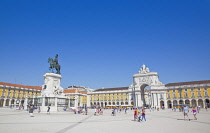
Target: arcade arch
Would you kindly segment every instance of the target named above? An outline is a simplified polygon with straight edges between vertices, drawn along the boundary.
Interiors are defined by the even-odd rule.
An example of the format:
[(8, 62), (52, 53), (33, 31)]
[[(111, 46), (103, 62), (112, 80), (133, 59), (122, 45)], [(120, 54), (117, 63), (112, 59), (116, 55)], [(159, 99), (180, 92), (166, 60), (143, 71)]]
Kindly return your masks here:
[(205, 99), (205, 103), (206, 105), (204, 106), (208, 106), (206, 107), (210, 108), (210, 100), (209, 99)]
[(198, 101), (198, 107), (199, 105), (202, 109), (204, 107), (203, 102), (202, 98), (201, 100), (200, 98)]
[(189, 107), (190, 107), (190, 102), (187, 98), (187, 100), (185, 100), (185, 105)]
[(164, 101), (160, 101), (160, 107), (164, 107)]
[(172, 105), (170, 100), (167, 101), (168, 108), (172, 108)]
[(177, 100), (174, 100), (173, 102), (173, 106), (176, 107), (178, 106)]
[(196, 107), (197, 106), (196, 101), (195, 99), (192, 99), (191, 104), (192, 102), (192, 107)]

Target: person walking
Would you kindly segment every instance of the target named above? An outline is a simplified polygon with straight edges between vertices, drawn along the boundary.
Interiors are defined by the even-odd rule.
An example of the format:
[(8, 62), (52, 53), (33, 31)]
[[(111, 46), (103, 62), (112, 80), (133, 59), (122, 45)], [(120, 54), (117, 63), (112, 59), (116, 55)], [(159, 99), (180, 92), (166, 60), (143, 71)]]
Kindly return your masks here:
[(48, 106), (47, 114), (51, 115), (50, 114), (50, 106)]
[(33, 106), (31, 106), (30, 105), (29, 110), (30, 117), (34, 117), (33, 114)]
[(187, 118), (188, 116), (189, 122), (190, 120), (190, 119), (188, 115), (189, 111), (188, 107), (187, 107), (185, 104), (183, 109), (184, 111), (184, 121), (186, 116)]
[(41, 111), (40, 106), (38, 106), (38, 113), (42, 112)]
[(197, 120), (196, 114), (197, 114), (196, 108), (194, 107), (193, 106), (192, 110), (194, 117), (195, 120)]
[(142, 116), (141, 114), (142, 118), (142, 122), (144, 118), (145, 122), (146, 120), (146, 113), (145, 109), (142, 109)]
[(209, 111), (207, 110), (208, 108), (206, 105), (205, 107), (206, 111)]
[(95, 117), (97, 113), (97, 109), (95, 107), (94, 112)]
[(138, 108), (134, 109), (134, 121), (136, 121), (137, 117), (137, 109)]

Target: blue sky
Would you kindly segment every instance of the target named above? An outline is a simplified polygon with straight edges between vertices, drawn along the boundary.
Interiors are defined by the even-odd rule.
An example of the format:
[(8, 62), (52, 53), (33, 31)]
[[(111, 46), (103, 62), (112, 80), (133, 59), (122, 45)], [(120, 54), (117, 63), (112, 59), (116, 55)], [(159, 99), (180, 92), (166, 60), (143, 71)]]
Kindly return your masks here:
[(166, 84), (168, 83), (203, 80), (210, 80), (210, 1), (208, 0), (144, 0), (131, 1), (127, 0), (82, 0), (62, 0), (58, 1), (52, 0), (38, 0), (34, 1), (30, 0), (15, 0), (13, 1), (0, 1), (0, 55), (1, 59), (0, 68), (0, 82), (39, 86), (43, 84), (43, 76), (48, 70), (49, 65), (47, 61), (48, 57), (54, 58), (55, 54), (59, 54), (59, 62), (61, 65), (62, 81), (61, 86), (65, 88), (71, 85), (80, 85), (96, 89), (114, 87), (122, 87), (129, 86), (132, 82), (132, 76), (138, 72), (142, 64), (147, 65), (151, 71), (159, 73), (160, 81)]

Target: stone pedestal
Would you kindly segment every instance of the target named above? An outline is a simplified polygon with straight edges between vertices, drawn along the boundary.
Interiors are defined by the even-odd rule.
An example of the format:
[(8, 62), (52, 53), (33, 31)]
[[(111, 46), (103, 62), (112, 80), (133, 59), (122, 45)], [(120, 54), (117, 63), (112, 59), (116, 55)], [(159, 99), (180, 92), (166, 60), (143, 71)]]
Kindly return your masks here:
[(50, 106), (50, 112), (58, 112), (59, 108), (61, 109), (62, 108), (68, 106), (67, 104), (66, 106), (66, 100), (65, 96), (63, 92), (63, 88), (60, 85), (61, 80), (62, 76), (58, 74), (52, 73), (46, 73), (44, 76), (44, 85), (42, 86), (42, 90), (41, 95), (42, 96), (38, 97), (38, 102), (40, 106), (41, 110), (41, 112), (47, 112), (48, 106)]

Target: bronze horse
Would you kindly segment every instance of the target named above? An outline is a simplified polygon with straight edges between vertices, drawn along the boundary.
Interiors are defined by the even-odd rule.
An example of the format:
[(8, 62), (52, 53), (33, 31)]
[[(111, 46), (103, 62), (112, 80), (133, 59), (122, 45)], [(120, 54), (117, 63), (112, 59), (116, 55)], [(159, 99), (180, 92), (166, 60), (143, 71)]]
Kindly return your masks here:
[(57, 73), (56, 71), (56, 74), (61, 74), (60, 71), (60, 66), (56, 60), (55, 62), (52, 58), (48, 58), (48, 63), (50, 63), (50, 65), (49, 70), (53, 70), (52, 71), (54, 74), (53, 69), (53, 68), (56, 69)]

